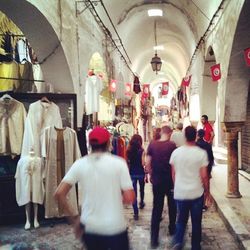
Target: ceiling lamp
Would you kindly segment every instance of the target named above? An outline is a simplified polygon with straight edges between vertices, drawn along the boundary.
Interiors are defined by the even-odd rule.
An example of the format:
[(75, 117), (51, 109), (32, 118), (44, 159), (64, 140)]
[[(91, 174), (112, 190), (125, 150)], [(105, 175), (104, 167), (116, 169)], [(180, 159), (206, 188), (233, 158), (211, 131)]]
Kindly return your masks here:
[(149, 17), (156, 16), (163, 16), (163, 11), (160, 9), (149, 9), (148, 11), (148, 15)]
[[(155, 55), (151, 60), (151, 64), (153, 71), (156, 71), (156, 74), (161, 70), (162, 62), (160, 57), (158, 57), (157, 52), (157, 50), (155, 50)], [(155, 47), (157, 47), (157, 41), (156, 26), (156, 20), (154, 23), (154, 27), (155, 43)]]

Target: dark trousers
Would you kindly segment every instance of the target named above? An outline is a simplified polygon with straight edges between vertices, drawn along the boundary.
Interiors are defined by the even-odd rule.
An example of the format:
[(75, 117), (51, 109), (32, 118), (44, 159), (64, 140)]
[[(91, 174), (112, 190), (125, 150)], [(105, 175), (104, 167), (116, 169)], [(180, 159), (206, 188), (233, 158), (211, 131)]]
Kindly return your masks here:
[(133, 206), (134, 214), (138, 214), (138, 207), (137, 196), (138, 198), (137, 193), (137, 182), (139, 182), (140, 190), (140, 203), (143, 203), (144, 201), (144, 190), (145, 184), (144, 179), (145, 175), (131, 175), (132, 182), (133, 184), (133, 188), (135, 192), (136, 196), (135, 203), (134, 201)]
[(175, 202), (173, 198), (173, 193), (172, 191), (167, 189), (166, 187), (166, 183), (158, 185), (153, 185), (153, 206), (151, 222), (151, 242), (156, 243), (158, 243), (159, 229), (163, 209), (164, 205), (164, 199), (166, 195), (167, 197), (168, 201), (168, 205), (169, 225), (169, 230), (171, 234), (175, 231), (176, 211), (176, 206)]
[(127, 231), (126, 231), (119, 234), (113, 235), (111, 236), (94, 234), (86, 233), (85, 232), (82, 238), (82, 239), (85, 244), (86, 248), (89, 250), (129, 250), (129, 244), (128, 235)]
[(176, 229), (176, 233), (174, 237), (174, 244), (179, 243), (177, 244), (183, 245), (183, 240), (187, 223), (188, 221), (189, 216), (189, 212), (191, 213), (192, 233), (192, 240), (191, 238), (192, 246), (192, 250), (199, 250), (201, 249), (200, 242), (201, 244), (201, 240), (202, 228), (201, 230), (202, 215), (203, 201), (204, 199), (203, 194), (202, 196), (196, 199), (192, 200), (176, 200), (178, 214), (177, 218)]

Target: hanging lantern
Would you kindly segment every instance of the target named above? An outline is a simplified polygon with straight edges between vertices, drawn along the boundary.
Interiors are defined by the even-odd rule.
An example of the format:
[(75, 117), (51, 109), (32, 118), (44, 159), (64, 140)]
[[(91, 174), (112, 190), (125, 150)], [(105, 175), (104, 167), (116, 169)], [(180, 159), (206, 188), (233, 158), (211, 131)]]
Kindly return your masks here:
[(156, 73), (161, 70), (162, 63), (161, 58), (157, 56), (157, 53), (154, 54), (156, 55), (152, 58), (151, 62), (152, 70), (155, 71), (156, 71)]
[(115, 80), (111, 80), (109, 87), (109, 88), (112, 93), (116, 92), (117, 85), (117, 81)]

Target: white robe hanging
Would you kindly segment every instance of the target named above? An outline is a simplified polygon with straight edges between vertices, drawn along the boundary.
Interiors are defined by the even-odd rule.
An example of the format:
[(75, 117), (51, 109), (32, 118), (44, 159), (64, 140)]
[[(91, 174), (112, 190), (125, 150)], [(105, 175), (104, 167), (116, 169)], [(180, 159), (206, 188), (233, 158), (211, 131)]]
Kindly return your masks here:
[(86, 114), (89, 115), (94, 113), (95, 112), (99, 112), (99, 96), (104, 87), (103, 84), (102, 80), (97, 76), (95, 75), (91, 76), (88, 76), (86, 81), (85, 90), (85, 100), (86, 106), (85, 104), (86, 110)]
[[(53, 127), (47, 127), (44, 131), (41, 137), (42, 145), (42, 156), (46, 158), (45, 169), (45, 190), (46, 194), (45, 199), (45, 217), (48, 218), (66, 216), (69, 214), (60, 214), (58, 204), (53, 196), (58, 185), (57, 174), (57, 130)], [(74, 130), (66, 126), (63, 133), (64, 144), (65, 160), (65, 175), (71, 166), (75, 160), (79, 159), (81, 156), (76, 134)], [(73, 210), (74, 215), (78, 214), (77, 200), (76, 195), (76, 190), (74, 185), (69, 192), (67, 198)]]
[(56, 104), (52, 102), (48, 103), (43, 102), (40, 100), (31, 104), (30, 104), (28, 113), (27, 118), (25, 124), (25, 128), (22, 149), (22, 157), (29, 154), (29, 151), (33, 148), (35, 155), (39, 157), (41, 156), (40, 143), (40, 137), (44, 129), (49, 126), (55, 126), (61, 129), (62, 125), (62, 121), (60, 113), (59, 108)]
[(19, 206), (27, 205), (30, 201), (31, 202), (39, 204), (43, 204), (44, 199), (44, 195), (43, 174), (44, 170), (41, 157), (37, 157), (25, 156), (18, 161), (15, 177), (16, 179), (16, 200)]
[(0, 98), (0, 155), (10, 155), (14, 156), (16, 155), (20, 155), (24, 131), (24, 127), (26, 116), (26, 111), (22, 103), (12, 98), (8, 100), (4, 100), (4, 98)]

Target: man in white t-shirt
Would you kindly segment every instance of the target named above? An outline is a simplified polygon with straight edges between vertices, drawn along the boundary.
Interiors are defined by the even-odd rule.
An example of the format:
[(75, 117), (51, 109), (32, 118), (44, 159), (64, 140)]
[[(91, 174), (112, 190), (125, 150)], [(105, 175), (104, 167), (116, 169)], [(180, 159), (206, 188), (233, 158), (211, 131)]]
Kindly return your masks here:
[(186, 144), (176, 149), (172, 154), (170, 159), (170, 163), (172, 167), (172, 173), (174, 184), (174, 199), (176, 200), (177, 210), (176, 232), (173, 241), (173, 249), (181, 249), (183, 246), (183, 240), (190, 211), (192, 224), (192, 250), (200, 250), (201, 236), (202, 209), (203, 207), (204, 195), (210, 197), (208, 186), (208, 178), (207, 169), (208, 161), (206, 151), (195, 145), (196, 133), (196, 129), (191, 126), (185, 127)]
[(171, 141), (175, 142), (176, 146), (179, 147), (185, 144), (185, 139), (184, 134), (182, 130), (183, 130), (183, 125), (180, 121), (176, 126), (176, 130), (174, 131), (173, 132), (170, 138)]
[(92, 153), (76, 161), (70, 169), (63, 179), (56, 192), (55, 197), (65, 210), (71, 211), (70, 204), (68, 204), (66, 196), (72, 186), (78, 183), (79, 190), (81, 190), (82, 210), (80, 218), (78, 217), (70, 218), (70, 222), (74, 224), (76, 236), (81, 237), (88, 250), (95, 250), (99, 249), (106, 250), (128, 250), (129, 248), (127, 229), (127, 225), (125, 219), (123, 209), (123, 203), (132, 204), (135, 198), (132, 183), (126, 162), (121, 158), (110, 154), (108, 151), (110, 136), (109, 132), (105, 129), (100, 127), (96, 127), (89, 133), (89, 142), (92, 149)]

